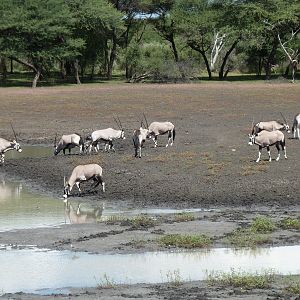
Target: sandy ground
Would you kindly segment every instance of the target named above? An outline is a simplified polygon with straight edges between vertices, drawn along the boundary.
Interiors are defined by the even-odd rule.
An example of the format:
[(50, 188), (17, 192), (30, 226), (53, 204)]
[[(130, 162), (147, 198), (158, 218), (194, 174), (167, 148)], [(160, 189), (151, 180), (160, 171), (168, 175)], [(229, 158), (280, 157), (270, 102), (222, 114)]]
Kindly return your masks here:
[[(4, 88), (0, 90), (0, 137), (13, 138), (9, 123), (12, 119), (21, 144), (53, 144), (55, 133), (59, 135), (77, 132), (85, 136), (93, 130), (115, 126), (112, 115), (117, 114), (123, 123), (127, 139), (115, 143), (116, 152), (87, 155), (60, 155), (53, 157), (7, 160), (0, 170), (5, 176), (22, 180), (33, 190), (56, 197), (62, 197), (64, 175), (68, 177), (75, 165), (87, 163), (99, 163), (103, 168), (107, 190), (105, 194), (101, 192), (90, 193), (86, 184), (81, 198), (75, 190), (71, 201), (86, 202), (96, 207), (102, 204), (135, 208), (203, 208), (216, 210), (195, 214), (195, 220), (181, 223), (172, 216), (158, 216), (154, 227), (132, 228), (132, 224), (120, 221), (94, 224), (76, 224), (59, 228), (38, 229), (1, 233), (0, 244), (35, 244), (41, 247), (108, 253), (128, 253), (161, 250), (168, 250), (155, 241), (160, 235), (172, 233), (184, 233), (207, 234), (213, 237), (213, 247), (227, 246), (226, 236), (235, 229), (249, 224), (256, 215), (266, 215), (278, 220), (290, 216), (299, 218), (299, 178), (298, 161), (299, 141), (292, 139), (292, 135), (286, 134), (288, 159), (268, 163), (266, 150), (263, 154), (263, 162), (255, 164), (258, 148), (246, 145), (252, 121), (279, 119), (281, 111), (292, 125), (293, 116), (299, 111), (300, 85), (277, 82), (158, 85), (102, 84), (50, 88), (39, 88), (35, 90), (20, 88)], [(285, 293), (280, 284), (263, 291), (242, 291), (232, 288), (210, 287), (204, 282), (192, 282), (176, 287), (168, 285), (150, 285), (120, 286), (113, 289), (97, 289), (77, 290), (70, 296), (58, 296), (54, 298), (102, 299), (217, 299), (297, 299)], [(147, 114), (148, 122), (170, 120), (176, 125), (176, 139), (173, 147), (165, 148), (167, 136), (159, 137), (159, 147), (154, 149), (152, 141), (146, 141), (142, 159), (133, 158), (132, 131), (139, 126), (143, 111)], [(300, 237), (299, 232), (278, 229), (272, 235), (271, 245), (288, 245), (299, 244)], [(32, 295), (18, 294), (3, 297), (18, 299), (40, 298)], [(273, 158), (277, 153), (276, 149), (272, 149)]]

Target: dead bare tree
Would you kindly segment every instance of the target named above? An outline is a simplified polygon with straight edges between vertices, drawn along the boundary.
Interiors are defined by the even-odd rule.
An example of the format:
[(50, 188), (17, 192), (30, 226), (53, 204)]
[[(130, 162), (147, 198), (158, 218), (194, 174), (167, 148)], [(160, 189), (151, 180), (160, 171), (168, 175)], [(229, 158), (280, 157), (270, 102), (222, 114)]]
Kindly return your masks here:
[(300, 31), (300, 26), (299, 28), (292, 32), (290, 39), (284, 42), (281, 41), (280, 35), (278, 32), (278, 39), (281, 46), (284, 52), (288, 58), (289, 60), (290, 65), (292, 69), (292, 81), (294, 84), (298, 63), (299, 49), (295, 50), (291, 49), (292, 48), (287, 47), (287, 44), (293, 40)]
[(210, 63), (210, 67), (211, 71), (214, 71), (215, 69), (215, 64), (223, 47), (225, 43), (224, 38), (225, 40), (226, 34), (224, 34), (221, 36), (220, 37), (220, 32), (215, 32), (214, 35), (214, 42), (213, 47), (211, 53)]

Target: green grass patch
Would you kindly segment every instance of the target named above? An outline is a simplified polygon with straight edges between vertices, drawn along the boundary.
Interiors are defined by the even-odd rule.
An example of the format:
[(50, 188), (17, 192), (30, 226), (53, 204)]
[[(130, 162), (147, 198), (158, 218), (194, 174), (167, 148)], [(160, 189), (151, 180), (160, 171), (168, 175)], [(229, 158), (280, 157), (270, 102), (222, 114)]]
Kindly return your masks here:
[(146, 215), (139, 215), (130, 220), (131, 225), (135, 228), (147, 228), (154, 227), (156, 225), (156, 221), (152, 218)]
[(256, 272), (257, 273), (250, 273), (241, 271), (237, 271), (233, 269), (229, 272), (212, 272), (207, 274), (207, 278), (208, 282), (212, 285), (220, 284), (225, 286), (229, 286), (238, 287), (246, 289), (261, 289), (269, 287), (271, 283), (275, 281), (275, 274), (272, 270), (264, 272), (260, 274)]
[(300, 219), (296, 218), (289, 218), (291, 217), (283, 219), (279, 222), (279, 226), (284, 229), (291, 229), (300, 230)]
[(195, 216), (191, 213), (182, 212), (184, 213), (179, 213), (174, 216), (175, 221), (180, 222), (184, 222), (193, 221), (195, 220)]
[(231, 233), (227, 238), (228, 242), (232, 245), (236, 247), (245, 247), (254, 248), (260, 245), (262, 245), (266, 243), (271, 242), (271, 238), (267, 235), (254, 232), (250, 229), (249, 228), (247, 229), (239, 229)]
[(185, 248), (189, 249), (196, 248), (202, 248), (209, 247), (212, 243), (212, 242), (211, 238), (205, 235), (188, 235), (172, 234), (162, 236), (159, 240), (160, 243), (165, 246), (174, 246), (180, 248)]
[(285, 290), (295, 295), (300, 295), (300, 281), (298, 280), (299, 281), (294, 281), (289, 283), (287, 287), (285, 287)]
[(273, 220), (267, 217), (263, 217), (259, 216), (260, 217), (256, 217), (251, 225), (251, 231), (258, 233), (269, 233), (273, 232), (276, 228), (276, 226)]

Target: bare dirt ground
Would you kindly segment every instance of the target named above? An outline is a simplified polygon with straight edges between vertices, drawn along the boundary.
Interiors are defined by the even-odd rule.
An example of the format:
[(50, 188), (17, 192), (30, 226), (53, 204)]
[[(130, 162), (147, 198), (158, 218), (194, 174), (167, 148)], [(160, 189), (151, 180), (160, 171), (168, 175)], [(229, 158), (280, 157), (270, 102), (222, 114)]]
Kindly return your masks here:
[[(223, 83), (160, 85), (102, 84), (49, 88), (40, 88), (33, 90), (26, 88), (4, 88), (0, 90), (0, 137), (13, 138), (9, 122), (13, 123), (22, 144), (53, 144), (55, 133), (59, 135), (77, 132), (85, 136), (93, 130), (109, 127), (116, 127), (112, 115), (118, 115), (124, 126), (127, 140), (115, 142), (116, 153), (100, 153), (96, 155), (59, 155), (55, 157), (8, 160), (0, 169), (7, 177), (20, 179), (35, 191), (61, 198), (63, 190), (63, 177), (68, 176), (77, 164), (98, 163), (103, 167), (107, 191), (95, 193), (84, 192), (82, 198), (75, 194), (71, 199), (97, 206), (101, 203), (137, 208), (151, 207), (162, 208), (200, 208), (217, 209), (217, 211), (197, 213), (194, 222), (174, 222), (172, 217), (157, 216), (158, 223), (152, 228), (133, 228), (127, 224), (114, 223), (86, 224), (67, 226), (54, 230), (50, 228), (0, 233), (0, 244), (35, 244), (41, 247), (68, 249), (83, 251), (116, 253), (161, 250), (165, 249), (154, 241), (156, 237), (169, 233), (203, 233), (212, 236), (216, 247), (226, 245), (226, 234), (245, 224), (249, 224), (255, 215), (267, 215), (276, 220), (289, 216), (299, 217), (299, 180), (298, 155), (300, 143), (286, 134), (288, 160), (267, 162), (267, 153), (263, 151), (263, 161), (256, 165), (258, 149), (247, 145), (249, 133), (253, 117), (255, 121), (279, 119), (281, 111), (291, 124), (294, 116), (299, 110), (300, 85), (274, 81), (254, 83)], [(80, 299), (187, 299), (296, 299), (282, 291), (280, 283), (263, 291), (239, 291), (235, 289), (207, 286), (206, 282), (192, 282), (174, 288), (167, 285), (151, 285), (121, 286), (111, 290), (103, 289), (75, 290), (72, 295), (54, 297), (59, 299), (76, 297)], [(160, 147), (155, 149), (151, 140), (145, 143), (142, 160), (134, 158), (131, 136), (134, 129), (139, 127), (143, 112), (147, 114), (148, 121), (172, 121), (176, 127), (176, 139), (173, 147), (165, 148), (167, 136), (159, 137)], [(278, 230), (272, 236), (272, 245), (299, 244), (300, 238), (299, 232)], [(3, 297), (18, 299), (40, 298), (34, 295), (17, 294)], [(277, 156), (276, 149), (272, 149), (273, 158)]]

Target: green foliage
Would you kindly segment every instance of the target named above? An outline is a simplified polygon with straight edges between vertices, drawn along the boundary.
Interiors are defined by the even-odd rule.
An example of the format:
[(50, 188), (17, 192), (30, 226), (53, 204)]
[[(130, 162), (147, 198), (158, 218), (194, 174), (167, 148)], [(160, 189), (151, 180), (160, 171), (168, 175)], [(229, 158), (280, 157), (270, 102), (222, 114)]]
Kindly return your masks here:
[(260, 245), (267, 243), (271, 241), (270, 237), (266, 235), (260, 234), (254, 232), (249, 229), (239, 229), (230, 234), (227, 238), (230, 244), (234, 245), (236, 247), (247, 247), (254, 248)]
[(173, 246), (181, 248), (186, 248), (190, 249), (195, 248), (200, 248), (209, 247), (212, 243), (212, 242), (211, 238), (205, 235), (188, 235), (172, 234), (168, 234), (170, 235), (166, 235), (159, 239), (159, 241), (162, 245), (167, 246)]
[(281, 219), (279, 226), (284, 229), (291, 229), (300, 230), (300, 219), (292, 218), (286, 218), (282, 220)]
[(213, 285), (220, 284), (225, 286), (229, 286), (238, 287), (246, 289), (261, 289), (269, 287), (272, 282), (274, 282), (275, 276), (274, 272), (272, 270), (263, 272), (262, 274), (257, 273), (250, 273), (241, 271), (237, 271), (233, 269), (229, 273), (223, 272), (212, 272), (207, 275), (207, 279), (209, 283)]
[(251, 231), (258, 233), (269, 233), (274, 231), (276, 227), (274, 222), (272, 219), (265, 217), (256, 217), (253, 222), (251, 226)]
[(288, 283), (286, 287), (285, 288), (286, 291), (295, 295), (299, 295), (300, 293), (300, 282), (299, 277), (297, 278), (290, 277), (288, 281)]

